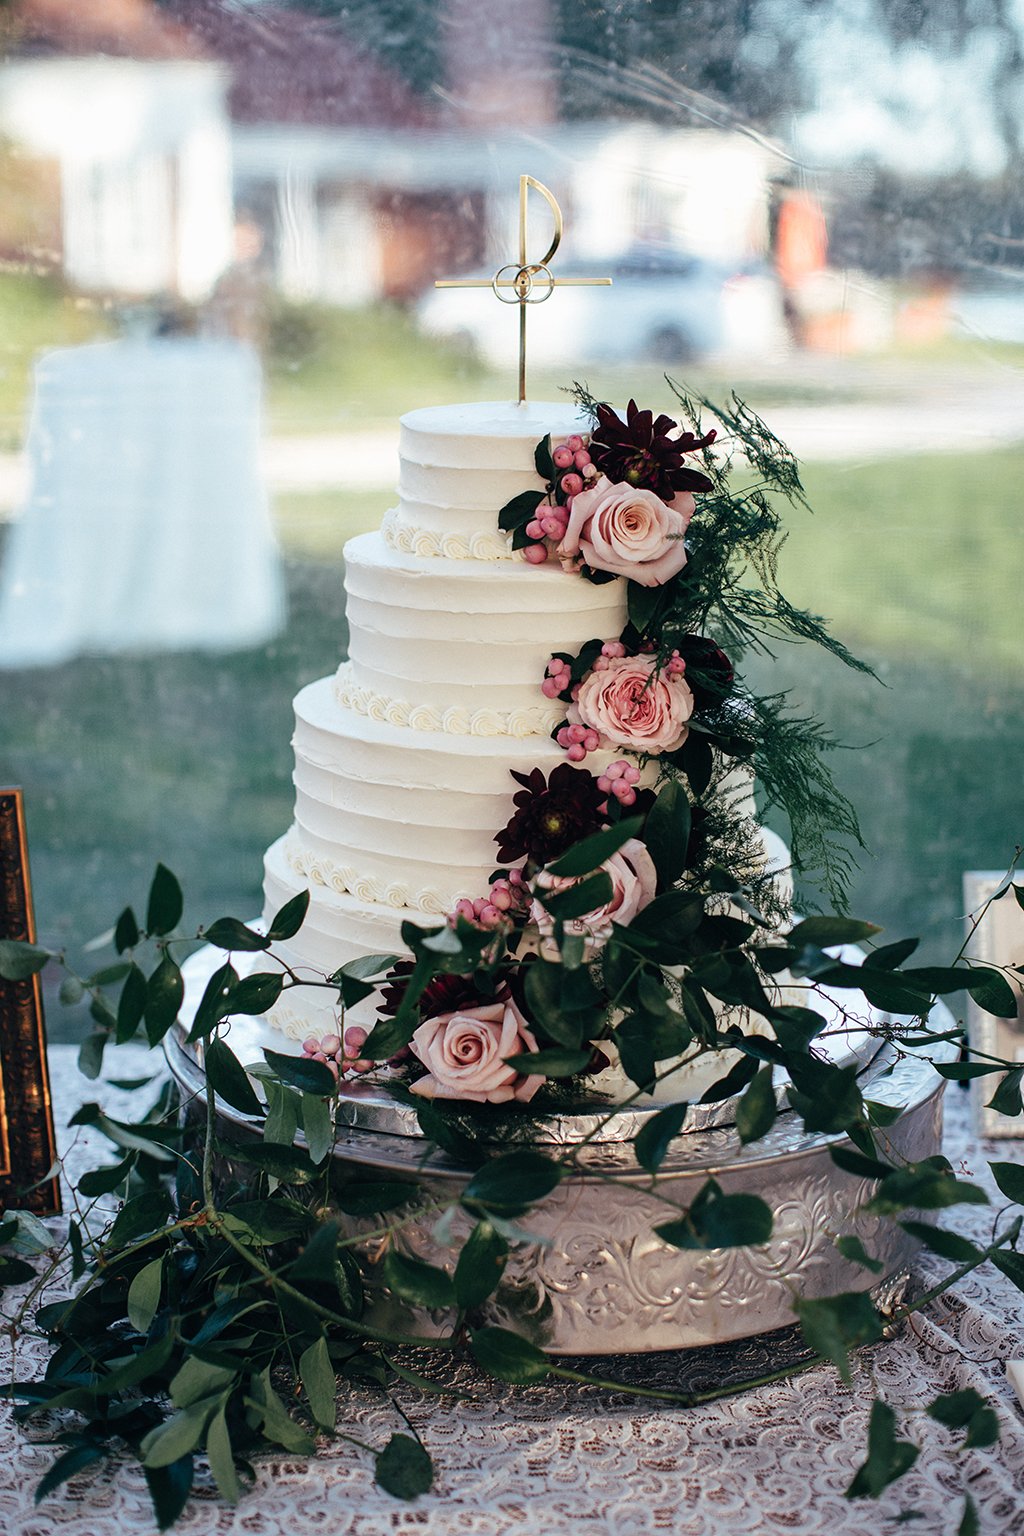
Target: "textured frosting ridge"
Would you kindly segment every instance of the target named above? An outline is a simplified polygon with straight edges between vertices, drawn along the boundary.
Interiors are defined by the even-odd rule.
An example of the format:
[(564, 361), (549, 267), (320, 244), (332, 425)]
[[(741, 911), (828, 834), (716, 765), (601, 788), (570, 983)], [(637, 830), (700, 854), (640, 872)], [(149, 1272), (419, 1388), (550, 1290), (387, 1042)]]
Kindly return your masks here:
[(423, 558), (438, 558), (494, 562), (515, 560), (518, 555), (512, 550), (510, 537), (499, 533), (478, 532), (469, 534), (454, 532), (444, 532), (401, 523), (399, 508), (392, 508), (382, 518), (381, 531), (389, 548)]
[(565, 715), (564, 706), (535, 707), (501, 710), (485, 707), (473, 710), (463, 706), (451, 706), (445, 709), (393, 698), (361, 686), (354, 681), (351, 663), (342, 663), (336, 675), (334, 693), (340, 706), (379, 721), (416, 730), (485, 737), (510, 736), (518, 738), (549, 735), (551, 730)]
[(314, 852), (304, 845), (294, 828), (285, 841), (284, 855), (295, 872), (340, 894), (351, 894), (359, 900), (439, 916), (447, 914), (461, 897), (475, 894), (472, 890), (444, 891), (427, 888), (415, 889), (405, 882), (388, 880), (367, 875), (354, 867), (337, 862), (328, 856)]

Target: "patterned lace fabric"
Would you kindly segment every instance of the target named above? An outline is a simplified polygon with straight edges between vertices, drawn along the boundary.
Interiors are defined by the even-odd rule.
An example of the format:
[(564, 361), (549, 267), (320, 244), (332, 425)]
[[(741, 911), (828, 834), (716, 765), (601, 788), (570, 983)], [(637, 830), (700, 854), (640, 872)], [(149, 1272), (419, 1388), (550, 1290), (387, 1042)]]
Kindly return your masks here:
[[(234, 1511), (220, 1501), (204, 1471), (179, 1530), (188, 1536), (447, 1536), (614, 1536), (881, 1536), (904, 1509), (922, 1512), (907, 1528), (936, 1536), (956, 1531), (967, 1486), (978, 1506), (982, 1536), (1024, 1536), (1024, 1413), (1005, 1380), (1005, 1359), (1024, 1356), (1021, 1294), (988, 1265), (912, 1319), (897, 1338), (860, 1355), (850, 1391), (825, 1367), (694, 1410), (668, 1409), (609, 1392), (565, 1386), (504, 1389), (463, 1368), (459, 1381), (470, 1399), (430, 1398), (409, 1387), (395, 1395), (431, 1448), (437, 1470), (435, 1491), (411, 1504), (398, 1503), (375, 1486), (365, 1453), (339, 1442), (324, 1445), (322, 1457), (309, 1463), (281, 1455), (259, 1463), (256, 1487)], [(85, 1473), (34, 1508), (34, 1487), (54, 1456), (39, 1426), (29, 1438), (0, 1407), (0, 1531), (15, 1536), (149, 1536), (155, 1528), (142, 1473), (132, 1463)], [(923, 1448), (914, 1469), (878, 1500), (847, 1501), (842, 1493), (865, 1452), (867, 1411), (876, 1392), (900, 1412), (903, 1430)], [(724, 1362), (679, 1355), (599, 1363), (601, 1372), (666, 1386), (749, 1365), (751, 1374), (777, 1368), (784, 1343), (777, 1339), (744, 1344)], [(916, 1411), (937, 1394), (971, 1385), (998, 1405), (1003, 1439), (997, 1447), (954, 1454), (951, 1434)], [(986, 1158), (1018, 1159), (1021, 1143), (979, 1143), (970, 1133), (965, 1095), (952, 1088), (948, 1093), (946, 1150), (956, 1166), (980, 1177)], [(78, 1078), (70, 1046), (51, 1051), (58, 1133), (79, 1100), (97, 1097), (115, 1114), (127, 1108), (116, 1091)], [(381, 1446), (401, 1424), (386, 1398), (351, 1391), (340, 1399), (339, 1423), (361, 1439)], [(102, 1160), (103, 1141), (81, 1131), (62, 1134), (70, 1178)], [(984, 1243), (1000, 1204), (962, 1208), (957, 1226)], [(42, 1342), (26, 1338), (18, 1344), (17, 1377), (41, 1371), (47, 1352)], [(118, 1053), (116, 1076), (145, 1072), (146, 1054), (132, 1047)], [(922, 1256), (913, 1279), (919, 1290), (938, 1277), (946, 1266)], [(2, 1371), (10, 1376), (9, 1345), (3, 1344)]]

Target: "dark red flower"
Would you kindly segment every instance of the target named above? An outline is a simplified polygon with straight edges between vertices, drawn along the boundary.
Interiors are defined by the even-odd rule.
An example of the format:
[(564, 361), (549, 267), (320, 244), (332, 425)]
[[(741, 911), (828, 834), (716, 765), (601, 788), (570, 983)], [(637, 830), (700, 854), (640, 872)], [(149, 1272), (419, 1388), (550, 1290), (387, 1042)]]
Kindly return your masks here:
[[(421, 1019), (433, 1018), (439, 1014), (477, 1005), (494, 999), (482, 996), (470, 977), (444, 973), (435, 976), (429, 981), (420, 998), (419, 1011)], [(377, 1012), (390, 1017), (398, 1013), (415, 965), (412, 960), (399, 960), (388, 974), (381, 989), (381, 998)], [(501, 989), (496, 995), (501, 996)]]
[(507, 826), (495, 836), (502, 864), (528, 857), (540, 866), (559, 856), (578, 841), (599, 829), (603, 823), (600, 808), (606, 798), (598, 788), (596, 778), (589, 771), (564, 763), (556, 767), (547, 780), (539, 767), (526, 776), (512, 769), (512, 776), (525, 787), (513, 796), (516, 809)]
[(669, 502), (678, 491), (705, 491), (712, 488), (712, 482), (705, 474), (684, 464), (684, 455), (704, 448), (714, 441), (717, 433), (713, 430), (700, 438), (688, 431), (674, 437), (667, 435), (676, 431), (677, 424), (664, 414), (655, 418), (650, 410), (640, 411), (632, 398), (628, 404), (625, 423), (608, 405), (597, 405), (598, 426), (588, 446), (592, 461), (614, 484), (623, 482), (651, 490)]
[(695, 703), (698, 709), (716, 705), (731, 692), (735, 677), (734, 669), (727, 655), (712, 641), (705, 636), (687, 634), (673, 641), (686, 665), (686, 681), (694, 695)]

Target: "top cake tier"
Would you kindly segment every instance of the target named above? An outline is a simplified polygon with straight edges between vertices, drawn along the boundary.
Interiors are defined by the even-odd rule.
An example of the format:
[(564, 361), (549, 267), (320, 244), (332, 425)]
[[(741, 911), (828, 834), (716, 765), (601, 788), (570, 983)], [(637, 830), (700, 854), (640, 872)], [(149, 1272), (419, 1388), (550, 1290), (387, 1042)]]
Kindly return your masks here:
[(550, 433), (554, 446), (573, 434), (588, 437), (589, 418), (569, 403), (476, 403), (418, 409), (401, 417), (399, 503), (384, 519), (383, 531), (388, 544), (399, 551), (423, 557), (492, 560), (513, 558), (509, 540), (498, 528), (498, 512), (514, 496), (543, 487), (533, 461), (536, 444)]

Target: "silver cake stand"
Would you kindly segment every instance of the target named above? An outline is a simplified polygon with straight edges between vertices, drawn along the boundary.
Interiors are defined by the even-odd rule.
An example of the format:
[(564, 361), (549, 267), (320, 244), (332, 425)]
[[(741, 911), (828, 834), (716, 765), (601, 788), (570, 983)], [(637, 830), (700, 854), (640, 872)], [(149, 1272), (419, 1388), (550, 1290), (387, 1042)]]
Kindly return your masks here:
[[(784, 1103), (785, 1085), (778, 1085), (782, 1111), (768, 1136), (744, 1148), (734, 1127), (735, 1100), (693, 1107), (661, 1166), (657, 1193), (680, 1206), (688, 1206), (710, 1176), (727, 1192), (758, 1194), (774, 1211), (773, 1236), (763, 1246), (693, 1252), (667, 1246), (652, 1230), (674, 1214), (652, 1191), (652, 1180), (637, 1164), (631, 1143), (639, 1128), (662, 1105), (611, 1112), (592, 1105), (499, 1119), (496, 1143), (506, 1150), (519, 1143), (574, 1150), (573, 1172), (523, 1220), (529, 1238), (514, 1247), (501, 1286), (484, 1309), (483, 1320), (513, 1328), (559, 1355), (616, 1355), (711, 1348), (792, 1326), (795, 1300), (870, 1288), (884, 1310), (902, 1297), (916, 1245), (898, 1225), (864, 1209), (876, 1185), (835, 1167), (830, 1148), (850, 1143), (841, 1135), (808, 1132)], [(399, 1178), (420, 1190), (395, 1240), (404, 1253), (450, 1269), (474, 1219), (459, 1210), (439, 1227), (439, 1214), (450, 1207), (472, 1174), (424, 1139), (412, 1111), (378, 1085), (355, 1082), (342, 1089), (333, 1178), (341, 1185)], [(857, 1060), (866, 1097), (903, 1112), (882, 1136), (889, 1159), (917, 1161), (941, 1150), (943, 1082), (928, 1059), (895, 1051), (866, 1035), (839, 1050), (838, 1060)], [(359, 1249), (367, 1286), (369, 1320), (391, 1331), (446, 1332), (452, 1317), (413, 1310), (386, 1291), (378, 1275), (386, 1239), (368, 1235)], [(207, 976), (223, 957), (200, 951), (186, 965), (187, 994), (181, 1023), (164, 1043), (170, 1070), (189, 1100), (206, 1092), (201, 1047), (186, 1045), (190, 997), (194, 1008)], [(842, 1257), (835, 1239), (854, 1234), (883, 1268), (875, 1275)], [(220, 1102), (217, 1117), (232, 1136), (259, 1135), (259, 1124)], [(378, 1231), (381, 1218), (341, 1218), (351, 1236)], [(934, 1060), (951, 1060), (955, 1046), (931, 1047)], [(245, 1178), (242, 1163), (221, 1172)]]

